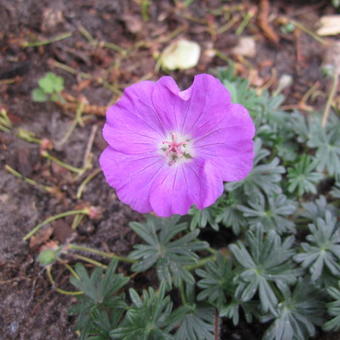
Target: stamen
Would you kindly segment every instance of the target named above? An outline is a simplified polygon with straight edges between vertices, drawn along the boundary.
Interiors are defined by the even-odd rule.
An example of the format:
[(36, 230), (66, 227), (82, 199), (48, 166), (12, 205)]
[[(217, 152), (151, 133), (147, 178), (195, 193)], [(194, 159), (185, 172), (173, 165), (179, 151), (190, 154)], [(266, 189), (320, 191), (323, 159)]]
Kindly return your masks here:
[(160, 148), (160, 150), (164, 152), (166, 157), (168, 158), (168, 164), (171, 165), (175, 164), (177, 162), (190, 159), (192, 157), (189, 152), (190, 140), (186, 138), (183, 137), (185, 136), (177, 135), (172, 132), (169, 137), (170, 141), (168, 140), (162, 141)]

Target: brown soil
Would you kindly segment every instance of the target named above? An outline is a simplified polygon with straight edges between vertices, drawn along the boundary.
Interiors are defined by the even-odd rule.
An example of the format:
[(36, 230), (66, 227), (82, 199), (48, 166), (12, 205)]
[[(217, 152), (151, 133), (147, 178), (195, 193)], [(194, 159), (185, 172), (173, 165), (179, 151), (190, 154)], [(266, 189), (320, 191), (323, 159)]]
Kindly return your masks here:
[[(98, 106), (99, 111), (117, 98), (124, 87), (141, 79), (157, 79), (161, 74), (156, 68), (155, 56), (175, 38), (183, 37), (196, 41), (201, 45), (203, 54), (197, 67), (190, 70), (171, 73), (183, 88), (189, 85), (194, 74), (209, 71), (226, 64), (222, 57), (209, 53), (213, 48), (237, 62), (238, 72), (251, 80), (254, 86), (276, 88), (279, 77), (284, 73), (293, 76), (293, 84), (283, 92), (287, 97), (285, 104), (295, 108), (309, 88), (317, 82), (321, 95), (304, 103), (314, 107), (323, 107), (328, 83), (322, 78), (320, 68), (325, 48), (306, 33), (282, 34), (276, 21), (269, 22), (281, 41), (276, 45), (269, 41), (253, 19), (240, 36), (252, 36), (256, 42), (256, 56), (245, 60), (229, 54), (240, 38), (236, 31), (245, 12), (258, 10), (255, 2), (243, 1), (240, 8), (235, 7), (233, 16), (240, 16), (240, 20), (223, 34), (217, 31), (228, 22), (218, 11), (231, 3), (235, 6), (239, 1), (223, 2), (216, 0), (194, 1), (188, 8), (169, 0), (153, 1), (148, 11), (148, 20), (143, 20), (138, 0), (57, 0), (52, 2), (45, 0), (1, 0), (0, 5), (0, 106), (6, 109), (15, 128), (9, 133), (0, 131), (0, 339), (57, 339), (77, 339), (73, 329), (74, 320), (67, 312), (73, 299), (55, 292), (48, 281), (44, 271), (36, 260), (39, 248), (51, 240), (64, 245), (68, 240), (120, 254), (128, 254), (135, 241), (135, 235), (128, 227), (128, 222), (143, 218), (117, 200), (113, 191), (106, 184), (100, 173), (88, 185), (81, 200), (76, 198), (77, 189), (90, 170), (78, 180), (69, 171), (41, 157), (39, 145), (26, 142), (14, 135), (18, 128), (24, 128), (54, 142), (60, 141), (71, 122), (75, 111), (64, 109), (54, 103), (32, 103), (31, 92), (37, 85), (37, 81), (48, 71), (53, 71), (64, 78), (66, 92), (77, 98), (85, 97), (90, 104)], [(76, 167), (82, 167), (84, 154), (94, 126), (98, 127), (92, 149), (94, 168), (98, 167), (97, 158), (105, 145), (100, 134), (104, 119), (95, 115), (88, 118), (83, 127), (78, 126), (64, 145), (51, 151), (54, 156)], [(320, 16), (335, 11), (326, 1), (282, 1), (272, 1), (269, 18), (285, 15), (312, 29)], [(75, 233), (71, 230), (72, 216), (51, 224), (49, 234), (40, 234), (35, 246), (21, 240), (24, 235), (44, 218), (85, 205), (102, 208), (102, 215), (96, 220), (84, 218)], [(260, 339), (260, 331), (254, 331), (245, 324), (235, 329), (226, 323), (222, 333), (223, 339)], [(60, 195), (53, 195), (39, 189), (10, 174), (4, 168), (6, 164), (39, 183), (59, 187)], [(69, 38), (39, 47), (22, 47), (22, 41), (45, 40), (66, 32), (73, 33)], [(84, 26), (95, 40), (114, 43), (123, 48), (126, 54), (91, 43), (79, 32)], [(72, 290), (68, 282), (68, 272), (60, 265), (52, 269), (59, 287)], [(72, 67), (76, 75), (56, 67), (56, 62)], [(90, 74), (89, 80), (80, 72)], [(76, 262), (70, 257), (66, 257), (70, 263)]]

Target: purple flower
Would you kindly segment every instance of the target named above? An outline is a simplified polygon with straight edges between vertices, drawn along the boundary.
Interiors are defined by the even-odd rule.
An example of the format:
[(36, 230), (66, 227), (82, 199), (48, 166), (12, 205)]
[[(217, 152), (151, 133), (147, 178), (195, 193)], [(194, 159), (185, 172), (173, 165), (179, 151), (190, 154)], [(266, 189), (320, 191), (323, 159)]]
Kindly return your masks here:
[(107, 120), (103, 130), (103, 136), (109, 145), (100, 156), (100, 164), (108, 183), (115, 188), (119, 199), (141, 213), (153, 212), (158, 215), (164, 217), (174, 214), (186, 214), (191, 206), (195, 205), (198, 209), (202, 209), (214, 203), (223, 192), (223, 181), (239, 181), (245, 178), (253, 167), (253, 140), (255, 130), (254, 125), (246, 109), (241, 105), (231, 103), (230, 94), (219, 80), (208, 74), (196, 75), (192, 86), (182, 92), (170, 76), (161, 77), (157, 82), (143, 81), (126, 88), (123, 95), (117, 103), (107, 110)]

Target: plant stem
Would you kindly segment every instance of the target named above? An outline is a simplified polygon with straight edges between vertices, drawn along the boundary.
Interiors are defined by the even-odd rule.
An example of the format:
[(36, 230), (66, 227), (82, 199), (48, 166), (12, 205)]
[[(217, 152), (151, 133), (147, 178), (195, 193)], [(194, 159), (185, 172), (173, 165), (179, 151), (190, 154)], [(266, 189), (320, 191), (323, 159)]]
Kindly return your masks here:
[(4, 131), (5, 132), (9, 132), (11, 130), (12, 126), (11, 120), (9, 118), (6, 110), (2, 109), (0, 111), (0, 130)]
[(219, 314), (218, 309), (215, 309), (214, 322), (214, 338), (215, 340), (219, 340), (220, 338), (220, 325)]
[(72, 276), (73, 276), (78, 279), (80, 279), (79, 275), (78, 275), (72, 267), (67, 263), (63, 263), (67, 269), (71, 272)]
[(80, 185), (77, 191), (76, 198), (79, 199), (80, 199), (85, 188), (88, 183), (96, 176), (102, 171), (100, 170), (102, 169), (98, 168), (96, 169), (88, 175), (85, 179)]
[(42, 222), (35, 226), (30, 232), (26, 234), (23, 238), (24, 241), (28, 240), (30, 238), (37, 232), (45, 225), (58, 219), (69, 216), (79, 214), (83, 214), (87, 215), (88, 214), (88, 210), (87, 209), (83, 209), (81, 210), (72, 210), (61, 213), (50, 217), (46, 219)]
[(106, 269), (107, 267), (107, 265), (103, 264), (100, 262), (92, 259), (85, 256), (80, 255), (76, 254), (72, 254), (72, 256), (76, 258), (84, 261), (94, 265), (98, 267), (100, 267)]
[(54, 38), (47, 40), (32, 42), (24, 42), (22, 43), (22, 47), (37, 47), (50, 44), (58, 41), (63, 40), (72, 36), (72, 34), (71, 32), (67, 32), (56, 36)]
[(312, 31), (308, 29), (300, 23), (296, 21), (292, 20), (290, 20), (291, 23), (298, 28), (308, 34), (313, 38), (320, 43), (324, 45), (326, 44), (325, 40), (323, 39), (318, 35)]
[(79, 246), (75, 244), (69, 244), (67, 248), (72, 249), (86, 252), (90, 253), (104, 257), (109, 258), (113, 258), (123, 262), (130, 263), (134, 263), (137, 261), (126, 257), (125, 257), (117, 255), (116, 254), (111, 252), (109, 253), (105, 252), (95, 249), (82, 246)]
[(51, 272), (52, 266), (47, 266), (46, 268), (47, 276), (54, 290), (55, 290), (59, 293), (65, 295), (73, 295), (73, 296), (77, 295), (81, 295), (84, 293), (81, 291), (66, 291), (57, 287), (56, 286), (55, 280), (54, 280)]
[(76, 214), (73, 220), (71, 228), (72, 230), (76, 230), (76, 229), (80, 223), (84, 216), (85, 215), (78, 214), (77, 216)]
[(335, 95), (337, 91), (339, 76), (338, 72), (336, 72), (333, 77), (333, 80), (331, 88), (326, 104), (323, 114), (322, 123), (322, 127), (324, 127), (326, 126), (330, 111), (331, 106)]
[(226, 55), (220, 51), (216, 49), (214, 49), (215, 55), (224, 61), (228, 63), (230, 62), (230, 58)]
[(54, 162), (62, 167), (79, 175), (82, 175), (84, 171), (84, 169), (75, 167), (62, 161), (55, 157), (51, 155), (46, 151), (44, 151), (40, 154), (44, 157)]
[(79, 32), (84, 36), (89, 43), (94, 44), (95, 44), (96, 41), (95, 40), (91, 34), (84, 26), (80, 24), (78, 27)]
[(111, 49), (117, 52), (120, 52), (123, 56), (127, 55), (127, 51), (123, 48), (119, 46), (118, 45), (111, 42), (100, 41), (99, 43), (98, 41), (98, 45), (103, 47)]
[(198, 262), (191, 265), (184, 266), (186, 267), (184, 268), (190, 271), (198, 268), (204, 266), (207, 262), (211, 261), (215, 261), (216, 260), (216, 256), (214, 255), (207, 257), (200, 260)]
[(32, 179), (26, 177), (8, 165), (6, 164), (4, 168), (7, 171), (14, 176), (21, 179), (27, 183), (41, 190), (51, 193), (55, 191), (55, 188), (48, 186), (47, 186), (40, 184)]
[(151, 4), (152, 3), (148, 0), (142, 0), (141, 5), (141, 11), (142, 17), (144, 21), (148, 21), (149, 19), (149, 8)]
[(250, 12), (247, 12), (244, 16), (244, 17), (242, 21), (236, 31), (236, 35), (241, 35), (250, 22), (253, 17), (254, 17), (254, 13)]
[(84, 101), (79, 101), (78, 105), (77, 106), (76, 115), (74, 119), (71, 123), (65, 134), (59, 142), (57, 143), (58, 147), (60, 147), (64, 145), (71, 135), (79, 122), (81, 122), (81, 116), (84, 109), (85, 103)]
[(50, 62), (51, 66), (59, 68), (72, 74), (77, 75), (85, 79), (91, 79), (93, 78), (91, 74), (82, 72), (80, 72), (74, 68), (64, 64), (52, 59)]
[(27, 142), (37, 144), (41, 144), (41, 139), (37, 138), (34, 133), (31, 132), (24, 129), (19, 128), (16, 134), (17, 137)]
[(181, 279), (179, 286), (180, 295), (181, 299), (183, 305), (186, 305), (187, 304), (186, 297), (184, 289), (184, 284), (182, 280)]

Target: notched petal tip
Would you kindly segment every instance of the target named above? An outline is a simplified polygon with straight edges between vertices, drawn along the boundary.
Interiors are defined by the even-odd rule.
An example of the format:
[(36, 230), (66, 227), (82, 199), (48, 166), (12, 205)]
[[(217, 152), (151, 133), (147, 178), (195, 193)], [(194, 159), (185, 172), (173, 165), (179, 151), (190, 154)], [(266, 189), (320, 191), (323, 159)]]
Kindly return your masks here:
[(180, 90), (175, 80), (170, 76), (162, 76), (155, 84), (155, 86), (159, 89), (164, 89), (169, 91), (173, 94), (178, 96)]

